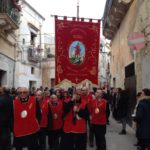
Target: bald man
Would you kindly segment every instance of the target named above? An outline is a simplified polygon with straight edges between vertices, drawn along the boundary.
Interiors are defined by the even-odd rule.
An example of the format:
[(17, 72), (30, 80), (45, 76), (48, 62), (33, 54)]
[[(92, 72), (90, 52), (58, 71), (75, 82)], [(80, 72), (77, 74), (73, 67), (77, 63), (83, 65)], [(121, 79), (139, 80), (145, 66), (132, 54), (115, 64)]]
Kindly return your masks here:
[(38, 133), (38, 134), (39, 150), (46, 150), (46, 135), (48, 127), (51, 123), (51, 113), (47, 98), (45, 98), (44, 94), (41, 90), (37, 90), (39, 91), (36, 91), (35, 95), (36, 99), (38, 102), (39, 103), (42, 116), (41, 120), (40, 121), (40, 129)]
[(54, 150), (59, 150), (60, 145), (60, 141), (59, 143), (61, 137), (63, 122), (63, 117), (62, 119), (63, 111), (63, 104), (62, 100), (61, 100), (54, 94), (52, 95), (51, 95), (49, 103), (50, 108), (52, 116), (52, 127), (49, 131), (49, 144), (50, 148), (52, 148)]

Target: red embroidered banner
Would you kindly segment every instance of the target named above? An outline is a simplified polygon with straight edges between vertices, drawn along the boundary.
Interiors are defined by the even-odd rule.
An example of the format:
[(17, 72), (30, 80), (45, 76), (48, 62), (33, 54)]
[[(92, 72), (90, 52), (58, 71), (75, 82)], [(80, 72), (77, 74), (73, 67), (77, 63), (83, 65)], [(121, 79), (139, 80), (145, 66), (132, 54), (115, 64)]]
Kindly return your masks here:
[(55, 84), (57, 85), (62, 83), (63, 82), (70, 82), (73, 84), (79, 84), (83, 82), (84, 81), (88, 81), (96, 85), (98, 84), (98, 61), (99, 55), (100, 35), (100, 20), (97, 20), (97, 22), (92, 22), (92, 19), (89, 19), (86, 23), (83, 18), (79, 20), (75, 19), (77, 18), (72, 18), (72, 20), (67, 20), (67, 16), (62, 19), (58, 19), (57, 15), (55, 17), (55, 34), (56, 56), (56, 63), (55, 80)]

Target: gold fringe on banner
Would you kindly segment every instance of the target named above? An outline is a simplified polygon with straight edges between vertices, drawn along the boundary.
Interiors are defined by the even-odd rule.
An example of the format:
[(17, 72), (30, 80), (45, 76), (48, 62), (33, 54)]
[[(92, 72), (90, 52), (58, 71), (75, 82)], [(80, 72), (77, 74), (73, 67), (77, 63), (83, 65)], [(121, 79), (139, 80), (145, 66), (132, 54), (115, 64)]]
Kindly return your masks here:
[(87, 83), (91, 84), (93, 87), (97, 87), (98, 89), (99, 86), (95, 84), (93, 84), (90, 80), (86, 79), (81, 82), (76, 84), (77, 83), (73, 83), (69, 80), (68, 79), (64, 79), (64, 80), (59, 83), (60, 84), (55, 85), (55, 88), (67, 88), (72, 86), (77, 87), (82, 86)]

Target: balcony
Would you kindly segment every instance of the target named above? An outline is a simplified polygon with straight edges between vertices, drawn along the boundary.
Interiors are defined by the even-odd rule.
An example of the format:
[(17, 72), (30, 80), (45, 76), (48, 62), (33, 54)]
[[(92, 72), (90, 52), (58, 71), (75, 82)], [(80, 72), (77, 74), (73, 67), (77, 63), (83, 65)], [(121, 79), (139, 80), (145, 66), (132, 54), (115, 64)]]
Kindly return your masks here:
[(5, 33), (9, 33), (19, 28), (20, 16), (20, 11), (21, 9), (19, 5), (17, 5), (15, 1), (11, 0), (0, 0), (0, 31)]
[(115, 34), (124, 18), (127, 12), (130, 7), (130, 6), (133, 1), (134, 0), (107, 0), (106, 2), (103, 18), (104, 18), (103, 21), (103, 34), (107, 39), (112, 40)]
[(42, 61), (41, 49), (40, 49), (37, 47), (30, 46), (28, 49), (28, 61), (36, 63), (38, 63)]

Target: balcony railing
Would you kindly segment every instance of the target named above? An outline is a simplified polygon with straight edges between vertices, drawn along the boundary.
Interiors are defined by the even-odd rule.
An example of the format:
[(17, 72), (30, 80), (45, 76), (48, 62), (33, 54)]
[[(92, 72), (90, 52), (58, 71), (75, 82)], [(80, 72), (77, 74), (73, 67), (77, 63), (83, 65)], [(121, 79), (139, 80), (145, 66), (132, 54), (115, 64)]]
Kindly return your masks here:
[(16, 4), (13, 0), (0, 0), (0, 23), (1, 29), (7, 30), (9, 27), (9, 31), (11, 28), (11, 30), (15, 30), (18, 29), (20, 20), (20, 6)]
[(28, 48), (28, 60), (32, 62), (39, 63), (37, 62), (41, 62), (42, 58), (40, 50), (38, 48), (31, 46)]
[(103, 20), (103, 35), (107, 38), (111, 40), (112, 40), (115, 34), (124, 18), (130, 6), (133, 1), (134, 0), (106, 0), (105, 11), (104, 9)]

